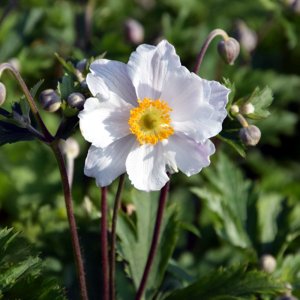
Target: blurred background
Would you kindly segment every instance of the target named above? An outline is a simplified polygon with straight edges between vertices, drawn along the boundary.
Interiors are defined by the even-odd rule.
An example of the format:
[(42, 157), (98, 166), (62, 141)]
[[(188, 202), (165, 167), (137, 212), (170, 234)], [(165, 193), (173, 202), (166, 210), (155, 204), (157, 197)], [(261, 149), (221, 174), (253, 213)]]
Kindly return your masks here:
[[(269, 86), (273, 92), (274, 101), (270, 108), (271, 114), (267, 119), (255, 122), (262, 132), (262, 138), (258, 146), (247, 149), (246, 158), (241, 157), (235, 150), (225, 143), (216, 140), (218, 150), (212, 159), (211, 167), (190, 179), (178, 173), (172, 177), (170, 203), (176, 205), (181, 226), (178, 242), (173, 255), (173, 265), (167, 272), (164, 283), (175, 284), (174, 268), (185, 269), (186, 281), (191, 276), (200, 276), (221, 266), (229, 266), (235, 263), (244, 263), (259, 267), (265, 254), (271, 254), (278, 263), (274, 274), (292, 285), (294, 295), (300, 296), (300, 183), (299, 141), (300, 83), (300, 0), (254, 0), (250, 1), (228, 0), (134, 0), (81, 1), (25, 0), (0, 0), (0, 62), (11, 62), (19, 71), (29, 87), (33, 87), (40, 79), (45, 79), (39, 91), (49, 88), (55, 88), (64, 71), (55, 53), (78, 67), (79, 61), (104, 54), (106, 58), (127, 62), (131, 52), (141, 43), (155, 44), (164, 38), (174, 45), (181, 58), (182, 64), (192, 70), (198, 52), (209, 32), (216, 28), (223, 29), (240, 41), (241, 53), (234, 66), (228, 66), (222, 61), (217, 52), (218, 38), (210, 45), (199, 73), (202, 78), (221, 81), (225, 77), (235, 84), (235, 99), (249, 95), (256, 86), (262, 87)], [(14, 227), (30, 245), (31, 249), (44, 260), (44, 273), (57, 279), (69, 299), (79, 299), (65, 209), (58, 170), (53, 156), (49, 149), (37, 141), (2, 145), (0, 152), (0, 228)], [(88, 147), (77, 130), (72, 134), (80, 146), (80, 156), (76, 158), (73, 188), (75, 210), (86, 263), (91, 299), (96, 299), (100, 288), (100, 254), (99, 219), (100, 195), (92, 179), (83, 176), (84, 161)], [(19, 88), (10, 73), (4, 73), (1, 78), (7, 89), (7, 99), (3, 107), (8, 110), (22, 96)], [(52, 132), (56, 131), (61, 115), (42, 112), (43, 117)], [(130, 211), (130, 186), (127, 182), (123, 208), (124, 212)], [(129, 285), (129, 291), (123, 291), (119, 299), (131, 299), (129, 295), (133, 287)], [(114, 184), (110, 189), (110, 202), (116, 189)], [(120, 292), (128, 280), (123, 273), (124, 282), (119, 285)]]

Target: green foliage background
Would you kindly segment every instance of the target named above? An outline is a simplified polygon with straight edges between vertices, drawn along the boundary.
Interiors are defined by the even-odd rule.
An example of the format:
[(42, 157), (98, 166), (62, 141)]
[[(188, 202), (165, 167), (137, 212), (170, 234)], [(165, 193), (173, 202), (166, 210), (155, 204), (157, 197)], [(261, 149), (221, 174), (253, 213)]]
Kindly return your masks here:
[[(242, 157), (229, 145), (216, 139), (217, 151), (213, 157), (211, 166), (192, 178), (176, 173), (172, 178), (170, 197), (160, 247), (147, 290), (147, 299), (253, 299), (273, 299), (283, 292), (283, 286), (288, 283), (292, 286), (293, 295), (300, 297), (300, 201), (299, 123), (300, 101), (300, 10), (288, 1), (256, 0), (249, 1), (229, 0), (135, 0), (80, 1), (20, 0), (0, 1), (0, 62), (10, 61), (16, 64), (29, 87), (33, 87), (40, 79), (45, 79), (40, 89), (56, 88), (58, 79), (63, 76), (63, 69), (54, 52), (74, 63), (82, 59), (106, 53), (106, 58), (126, 61), (136, 46), (125, 38), (124, 23), (128, 18), (134, 18), (143, 25), (145, 32), (144, 42), (153, 44), (163, 38), (174, 44), (183, 64), (192, 69), (197, 54), (208, 33), (215, 28), (221, 28), (232, 34), (236, 31), (236, 22), (241, 19), (257, 34), (258, 44), (250, 54), (244, 47), (234, 67), (225, 65), (216, 52), (217, 41), (212, 42), (200, 71), (200, 76), (221, 81), (224, 76), (235, 84), (234, 101), (247, 98), (257, 86), (263, 89), (266, 85), (272, 90), (274, 101), (269, 108), (270, 116), (263, 120), (252, 120), (261, 130), (262, 138), (257, 147), (246, 149), (246, 158)], [(0, 228), (13, 227), (23, 236), (16, 243), (30, 244), (31, 252), (17, 253), (15, 259), (21, 266), (25, 261), (32, 288), (36, 290), (38, 285), (57, 290), (57, 295), (41, 293), (26, 299), (62, 299), (64, 295), (69, 299), (79, 299), (68, 227), (58, 170), (51, 152), (38, 141), (3, 145), (0, 152)], [(132, 299), (135, 288), (139, 282), (155, 214), (157, 195), (135, 192), (127, 181), (123, 201), (123, 211), (120, 215), (118, 229), (119, 244), (118, 253), (118, 299)], [(73, 193), (75, 209), (87, 270), (90, 299), (98, 299), (101, 288), (99, 192), (93, 181), (83, 175), (84, 161), (88, 147), (77, 130), (74, 134), (81, 147), (80, 157), (76, 159)], [(26, 289), (21, 276), (11, 288), (1, 280), (8, 260), (0, 250), (0, 294), (0, 299), (18, 299), (18, 287)], [(256, 274), (262, 254), (271, 254), (277, 259), (277, 266), (273, 275), (280, 284), (276, 285), (261, 272)], [(9, 110), (13, 102), (18, 100), (21, 94), (12, 76), (4, 74), (1, 78), (7, 87), (7, 100), (4, 107)], [(43, 116), (52, 132), (56, 131), (61, 115), (43, 112)], [(125, 208), (132, 203), (137, 211), (129, 217)], [(116, 188), (114, 184), (108, 193), (111, 206)], [(239, 125), (231, 122), (232, 132), (236, 134)], [(11, 231), (3, 231), (2, 236), (12, 235)], [(240, 285), (239, 290), (234, 290), (237, 280)], [(269, 295), (256, 298), (257, 293)], [(0, 244), (4, 250), (5, 240)]]

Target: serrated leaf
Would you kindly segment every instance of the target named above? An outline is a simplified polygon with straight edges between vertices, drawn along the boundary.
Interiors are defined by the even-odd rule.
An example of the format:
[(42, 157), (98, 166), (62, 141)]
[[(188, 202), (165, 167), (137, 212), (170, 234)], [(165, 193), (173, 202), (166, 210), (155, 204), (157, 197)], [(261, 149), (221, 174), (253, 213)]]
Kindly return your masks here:
[(185, 299), (194, 300), (203, 299), (207, 300), (244, 299), (248, 299), (257, 295), (274, 295), (282, 293), (285, 289), (284, 284), (274, 279), (264, 272), (256, 271), (248, 271), (242, 267), (236, 267), (228, 269), (222, 269), (212, 272), (208, 275), (200, 279), (190, 286), (174, 292), (165, 299), (168, 300), (180, 300)]
[(229, 107), (230, 108), (234, 99), (236, 93), (236, 89), (235, 84), (231, 82), (228, 78), (223, 78), (223, 82), (225, 86), (229, 89), (230, 89), (230, 91), (228, 99), (227, 107)]
[(0, 231), (0, 299), (17, 299), (28, 300), (32, 299), (47, 300), (65, 300), (62, 290), (53, 278), (43, 274), (43, 264), (41, 259), (36, 256), (32, 256), (30, 248), (27, 242), (23, 239), (12, 229), (4, 229)]
[(208, 182), (204, 188), (193, 187), (191, 191), (203, 200), (205, 205), (213, 215), (215, 218), (213, 221), (218, 235), (223, 239), (231, 243), (232, 245), (246, 249), (252, 249), (252, 245), (247, 232), (247, 211), (250, 200), (249, 188), (250, 190), (250, 182), (244, 179), (242, 174), (239, 169), (235, 167), (225, 155), (219, 155), (219, 159), (216, 163), (216, 169), (209, 168), (205, 170), (204, 174), (208, 181)]
[(244, 98), (237, 101), (237, 105), (242, 105), (247, 103), (251, 103), (254, 107), (254, 112), (246, 115), (248, 116), (246, 117), (253, 119), (263, 119), (267, 118), (270, 114), (270, 113), (267, 109), (271, 104), (273, 101), (273, 95), (271, 90), (269, 87), (265, 87), (265, 88), (261, 90), (260, 88), (256, 87), (252, 94), (246, 99)]
[[(124, 260), (126, 260), (129, 266), (129, 274), (133, 281), (136, 288), (138, 287), (143, 273), (151, 243), (157, 208), (157, 193), (144, 193), (134, 190), (132, 192), (132, 200), (136, 209), (136, 225), (127, 217), (122, 214), (118, 225), (117, 232), (120, 239), (120, 254)], [(168, 208), (165, 214), (161, 232), (159, 245), (155, 259), (148, 279), (146, 293), (146, 298), (151, 299), (157, 289), (162, 282), (167, 266), (169, 260), (173, 252), (178, 235), (179, 223), (177, 220), (177, 213), (174, 206)]]

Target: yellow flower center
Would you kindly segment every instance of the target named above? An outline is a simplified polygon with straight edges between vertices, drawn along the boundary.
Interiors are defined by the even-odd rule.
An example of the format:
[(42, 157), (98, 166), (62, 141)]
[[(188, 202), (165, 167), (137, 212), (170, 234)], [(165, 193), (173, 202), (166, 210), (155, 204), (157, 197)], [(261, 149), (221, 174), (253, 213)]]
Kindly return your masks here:
[(155, 100), (149, 98), (145, 98), (142, 100), (138, 100), (139, 106), (130, 110), (130, 117), (128, 123), (130, 127), (131, 132), (136, 136), (138, 141), (142, 144), (155, 144), (167, 138), (174, 133), (174, 129), (170, 124), (171, 120), (170, 115), (170, 111), (173, 111), (165, 101), (159, 99)]

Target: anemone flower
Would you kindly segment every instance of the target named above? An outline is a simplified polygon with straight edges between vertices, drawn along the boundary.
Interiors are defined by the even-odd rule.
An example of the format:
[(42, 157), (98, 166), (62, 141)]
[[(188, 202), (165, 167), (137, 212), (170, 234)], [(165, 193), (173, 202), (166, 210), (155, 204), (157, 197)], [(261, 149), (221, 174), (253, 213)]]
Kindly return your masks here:
[(104, 59), (97, 60), (92, 63), (86, 80), (90, 91), (93, 97), (87, 99), (83, 110), (79, 113), (81, 134), (91, 145), (86, 159), (84, 172), (87, 176), (94, 177), (98, 186), (107, 186), (120, 175), (127, 172), (130, 180), (136, 188), (145, 191), (160, 190), (169, 179), (168, 172), (173, 173), (179, 170), (189, 176), (197, 173), (210, 164), (210, 157), (216, 150), (210, 138), (218, 134), (222, 128), (222, 123), (227, 114), (225, 107), (228, 99), (229, 90), (218, 82), (205, 80), (190, 72), (183, 66), (173, 46), (164, 39), (156, 46), (142, 44), (131, 55), (127, 64), (121, 62)]

